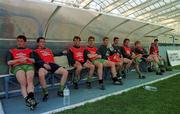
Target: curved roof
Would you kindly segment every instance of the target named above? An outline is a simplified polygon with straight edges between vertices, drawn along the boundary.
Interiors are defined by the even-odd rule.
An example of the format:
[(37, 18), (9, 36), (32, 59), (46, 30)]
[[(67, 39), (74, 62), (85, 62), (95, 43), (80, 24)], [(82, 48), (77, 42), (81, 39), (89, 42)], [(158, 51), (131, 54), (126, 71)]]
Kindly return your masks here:
[(173, 32), (180, 35), (180, 0), (39, 0), (42, 1), (49, 2), (58, 4), (62, 4), (70, 6), (88, 9), (93, 9), (97, 11), (114, 14), (123, 16), (135, 19), (146, 21), (153, 23), (155, 23), (167, 26), (172, 28), (175, 29)]
[[(179, 12), (179, 10), (169, 13), (165, 13), (159, 14), (161, 10), (162, 12), (169, 7), (177, 4), (180, 2), (179, 0), (175, 0), (172, 2), (169, 0), (170, 2), (164, 6), (158, 8), (150, 9), (152, 10), (146, 8), (150, 7), (156, 4), (159, 0), (117, 0), (119, 1), (111, 0), (38, 0), (39, 4), (31, 1), (38, 1), (36, 0), (8, 0), (4, 1), (0, 1), (0, 20), (2, 23), (1, 27), (5, 27), (0, 30), (0, 37), (10, 38), (15, 37), (20, 34), (24, 34), (28, 37), (33, 39), (43, 35), (47, 37), (47, 39), (56, 41), (58, 40), (63, 41), (67, 41), (71, 40), (74, 35), (80, 35), (85, 42), (87, 37), (91, 35), (95, 36), (97, 39), (97, 41), (101, 41), (102, 37), (107, 36), (111, 37), (117, 36), (122, 39), (128, 37), (133, 41), (140, 40), (144, 42), (144, 44), (151, 42), (152, 39), (156, 37), (160, 38), (162, 36), (161, 44), (162, 43), (171, 43), (173, 39), (171, 39), (168, 33), (175, 29), (170, 26), (168, 28), (167, 26), (170, 21), (173, 26), (175, 22), (171, 22), (172, 19), (178, 19), (178, 16), (174, 16), (176, 18), (171, 18), (171, 17)], [(169, 16), (170, 17), (163, 19), (159, 16)], [(175, 28), (176, 35), (180, 30)], [(5, 30), (11, 30), (7, 35)], [(157, 20), (157, 22), (151, 21), (149, 20)], [(161, 35), (167, 34), (168, 36), (163, 36)], [(168, 0), (163, 0), (163, 2), (166, 1)], [(176, 42), (180, 42), (179, 40)], [(159, 20), (158, 22), (157, 17)]]

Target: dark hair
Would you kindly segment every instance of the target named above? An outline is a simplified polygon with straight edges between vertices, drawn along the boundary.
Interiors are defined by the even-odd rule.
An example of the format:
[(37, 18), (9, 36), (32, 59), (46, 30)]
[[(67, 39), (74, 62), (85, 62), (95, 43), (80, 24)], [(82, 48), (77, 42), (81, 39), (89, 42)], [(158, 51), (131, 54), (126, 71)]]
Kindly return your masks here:
[(135, 44), (135, 46), (141, 42), (139, 41), (137, 41), (133, 44)]
[(25, 43), (27, 40), (26, 36), (22, 35), (20, 35), (16, 37), (18, 38), (16, 39), (23, 39)]
[(39, 43), (41, 39), (45, 40), (45, 38), (44, 37), (41, 37), (37, 38), (37, 43)]
[(154, 39), (154, 43), (156, 40), (158, 43), (158, 39)]
[(119, 37), (114, 37), (113, 41), (116, 41), (114, 40), (119, 39)]
[(106, 39), (110, 39), (108, 37), (104, 37), (103, 40), (104, 42)]
[(81, 41), (81, 38), (78, 36), (74, 36), (73, 41), (77, 40)]
[(95, 37), (91, 36), (89, 36), (88, 41), (92, 40), (90, 39), (95, 40)]
[(130, 39), (126, 38), (127, 39), (124, 39), (123, 43), (124, 45), (126, 41), (130, 41)]

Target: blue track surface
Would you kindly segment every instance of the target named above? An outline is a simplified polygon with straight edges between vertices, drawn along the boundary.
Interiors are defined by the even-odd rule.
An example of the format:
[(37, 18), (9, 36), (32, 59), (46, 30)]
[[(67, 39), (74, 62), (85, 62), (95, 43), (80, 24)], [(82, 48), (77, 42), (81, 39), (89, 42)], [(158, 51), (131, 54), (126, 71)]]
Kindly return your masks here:
[[(108, 94), (118, 91), (122, 90), (148, 82), (165, 77), (172, 74), (179, 72), (180, 71), (175, 71), (171, 72), (167, 72), (162, 76), (158, 76), (153, 73), (146, 73), (146, 76), (147, 78), (143, 80), (137, 79), (136, 74), (135, 72), (130, 72), (128, 77), (125, 81), (124, 79), (124, 85), (122, 86), (116, 85), (112, 85), (112, 82), (110, 81), (105, 81), (106, 85), (105, 83), (106, 90), (99, 90), (98, 87), (98, 82), (93, 82), (93, 88), (91, 89), (87, 89), (85, 85), (81, 85), (79, 90), (70, 89), (71, 93), (71, 104), (75, 104), (80, 102), (98, 97)], [(53, 110), (59, 108), (63, 107), (63, 98), (57, 97), (56, 92), (58, 91), (54, 90), (50, 90), (52, 91), (49, 91), (49, 98), (48, 102), (41, 102), (41, 93), (37, 93), (36, 95), (37, 99), (39, 102), (39, 104), (36, 110), (35, 111), (31, 111), (25, 106), (24, 99), (20, 96), (16, 97), (12, 97), (8, 99), (3, 99), (2, 102), (5, 114), (37, 114)]]

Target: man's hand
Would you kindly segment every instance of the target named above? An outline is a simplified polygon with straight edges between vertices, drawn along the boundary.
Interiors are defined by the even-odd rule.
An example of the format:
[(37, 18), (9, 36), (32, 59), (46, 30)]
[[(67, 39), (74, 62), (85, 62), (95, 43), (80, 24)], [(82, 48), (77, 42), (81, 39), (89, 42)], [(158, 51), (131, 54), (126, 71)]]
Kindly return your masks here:
[(50, 65), (45, 63), (43, 66), (48, 70), (52, 70), (51, 69)]
[(62, 51), (63, 54), (67, 54), (68, 53), (67, 50)]
[(17, 60), (19, 61), (17, 62), (26, 63), (27, 62), (27, 58), (22, 58)]
[(101, 58), (103, 57), (100, 55), (95, 56), (100, 59)]

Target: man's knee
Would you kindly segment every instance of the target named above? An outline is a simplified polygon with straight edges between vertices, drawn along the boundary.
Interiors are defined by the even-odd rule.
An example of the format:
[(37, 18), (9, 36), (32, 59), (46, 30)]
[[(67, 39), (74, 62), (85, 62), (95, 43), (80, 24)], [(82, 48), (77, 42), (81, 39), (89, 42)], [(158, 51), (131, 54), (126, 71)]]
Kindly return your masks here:
[(92, 71), (93, 70), (95, 69), (95, 66), (92, 64), (90, 64), (89, 67)]
[(43, 68), (40, 68), (38, 72), (39, 76), (40, 77), (44, 77), (47, 73), (48, 71)]
[(101, 63), (97, 63), (96, 66), (101, 69), (102, 67), (103, 69), (103, 64)]
[(64, 76), (68, 76), (68, 71), (62, 67), (61, 66), (62, 70), (62, 75)]
[(16, 72), (16, 76), (20, 76), (19, 75), (21, 76), (25, 76), (25, 71), (23, 70), (19, 70)]
[(128, 60), (127, 62), (128, 64), (132, 64), (133, 61), (132, 60)]
[(76, 70), (81, 71), (82, 69), (82, 65), (79, 65), (75, 66)]
[(115, 63), (113, 62), (109, 62), (110, 67), (115, 67)]

